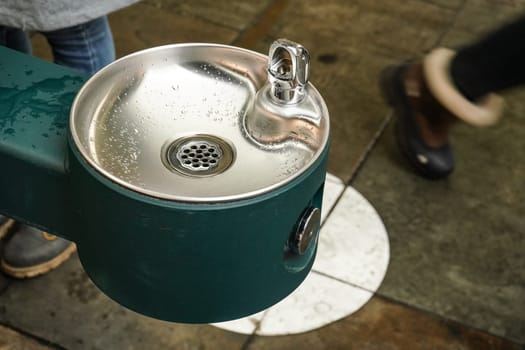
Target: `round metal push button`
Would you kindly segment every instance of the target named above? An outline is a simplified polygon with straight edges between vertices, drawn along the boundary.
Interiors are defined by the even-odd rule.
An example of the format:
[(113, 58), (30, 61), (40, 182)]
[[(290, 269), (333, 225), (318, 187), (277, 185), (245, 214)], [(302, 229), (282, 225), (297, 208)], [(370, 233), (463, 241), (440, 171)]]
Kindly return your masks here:
[(307, 251), (310, 245), (316, 236), (316, 235), (320, 228), (321, 218), (321, 209), (313, 207), (307, 209), (303, 214), (300, 220), (296, 231), (292, 241), (291, 248), (293, 252), (299, 255), (304, 255)]

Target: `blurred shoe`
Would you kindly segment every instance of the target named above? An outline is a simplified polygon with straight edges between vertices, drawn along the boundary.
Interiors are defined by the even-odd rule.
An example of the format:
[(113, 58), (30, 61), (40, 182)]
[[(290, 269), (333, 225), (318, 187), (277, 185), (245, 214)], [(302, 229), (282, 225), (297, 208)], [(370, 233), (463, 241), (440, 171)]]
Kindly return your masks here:
[(76, 251), (76, 245), (71, 242), (31, 227), (26, 225), (20, 225), (9, 241), (4, 246), (2, 259), (0, 267), (4, 273), (12, 277), (19, 278), (29, 278), (44, 274), (57, 267), (69, 258), (72, 253)]
[(504, 102), (502, 97), (494, 93), (490, 93), (473, 102), (467, 99), (457, 88), (454, 84), (450, 72), (450, 66), (455, 54), (452, 50), (444, 48), (435, 48), (420, 61), (386, 68), (381, 74), (380, 85), (387, 102), (393, 107), (396, 120), (396, 133), (399, 145), (403, 153), (420, 175), (433, 179), (439, 179), (447, 177), (454, 170), (454, 160), (452, 150), (448, 140), (449, 127), (458, 120), (474, 126), (488, 126), (494, 124), (502, 114)]
[(448, 141), (448, 129), (453, 121), (453, 117), (439, 105), (429, 92), (424, 81), (420, 62), (388, 67), (381, 74), (381, 87), (387, 101), (393, 108), (396, 125), (396, 135), (398, 143), (403, 154), (418, 173), (424, 177), (431, 179), (439, 179), (447, 177), (454, 170), (454, 159), (452, 149)]
[(0, 215), (0, 239), (1, 239), (6, 235), (9, 230), (13, 225), (14, 224), (14, 220), (4, 216)]

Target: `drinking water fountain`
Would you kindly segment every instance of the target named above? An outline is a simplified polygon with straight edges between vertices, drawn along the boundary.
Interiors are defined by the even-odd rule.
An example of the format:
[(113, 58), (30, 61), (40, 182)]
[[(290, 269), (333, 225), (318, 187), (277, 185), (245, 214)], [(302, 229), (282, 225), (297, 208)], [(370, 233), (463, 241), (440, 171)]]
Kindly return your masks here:
[(87, 274), (104, 293), (126, 307), (154, 318), (184, 323), (208, 323), (240, 318), (271, 306), (292, 292), (306, 277), (314, 261), (320, 226), (320, 215), (329, 144), (329, 117), (323, 98), (309, 81), (310, 59), (305, 47), (284, 38), (272, 43), (268, 56), (236, 47), (214, 44), (180, 44), (157, 47), (134, 53), (116, 61), (89, 78), (65, 68), (4, 48), (0, 50), (0, 213), (77, 243), (79, 257)]

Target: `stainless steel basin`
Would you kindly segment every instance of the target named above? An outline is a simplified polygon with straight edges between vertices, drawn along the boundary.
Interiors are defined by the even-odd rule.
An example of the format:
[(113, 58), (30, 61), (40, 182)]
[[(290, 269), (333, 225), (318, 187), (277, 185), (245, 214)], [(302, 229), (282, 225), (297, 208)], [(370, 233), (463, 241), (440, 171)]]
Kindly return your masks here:
[[(186, 202), (225, 202), (253, 197), (284, 185), (303, 173), (319, 156), (328, 142), (328, 113), (320, 95), (309, 82), (305, 87), (307, 91), (302, 100), (287, 104), (281, 103), (271, 96), (272, 87), (268, 81), (268, 57), (241, 48), (212, 44), (184, 44), (158, 47), (127, 56), (102, 70), (90, 79), (80, 91), (72, 105), (70, 127), (73, 140), (85, 160), (96, 170), (113, 181), (136, 192), (162, 199)], [(293, 65), (285, 50), (276, 50), (278, 64)]]

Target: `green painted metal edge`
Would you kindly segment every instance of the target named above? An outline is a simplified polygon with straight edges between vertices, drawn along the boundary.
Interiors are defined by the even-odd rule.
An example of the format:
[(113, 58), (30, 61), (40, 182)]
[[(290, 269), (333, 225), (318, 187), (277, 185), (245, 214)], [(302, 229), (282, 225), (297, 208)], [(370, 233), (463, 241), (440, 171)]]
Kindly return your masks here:
[(0, 47), (0, 123), (0, 161), (2, 172), (0, 179), (0, 212), (37, 227), (55, 232), (63, 232), (65, 219), (63, 208), (65, 189), (67, 139), (69, 114), (71, 103), (87, 77), (71, 70), (4, 47)]

